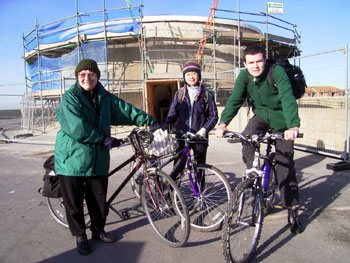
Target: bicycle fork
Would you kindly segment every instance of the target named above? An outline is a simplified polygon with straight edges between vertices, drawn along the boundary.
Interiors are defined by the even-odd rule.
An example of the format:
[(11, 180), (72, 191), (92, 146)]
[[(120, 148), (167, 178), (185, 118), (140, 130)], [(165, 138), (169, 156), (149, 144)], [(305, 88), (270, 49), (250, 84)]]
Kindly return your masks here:
[[(199, 179), (195, 168), (196, 163), (191, 162), (190, 151), (186, 152), (187, 166), (188, 174), (190, 182), (191, 187), (193, 191), (194, 195), (197, 199), (201, 199), (202, 194), (203, 194)], [(205, 175), (200, 175), (203, 176)], [(198, 192), (197, 190), (198, 188)]]
[[(147, 190), (150, 196), (152, 203), (156, 210), (160, 211), (161, 212), (165, 212), (163, 211), (169, 209), (169, 207), (167, 199), (164, 197), (163, 192), (164, 189), (161, 189), (160, 185), (159, 184), (159, 180), (156, 178), (155, 179), (154, 181), (155, 187), (162, 199), (165, 205), (165, 209), (164, 209), (161, 207), (155, 202), (155, 198), (153, 196), (148, 178), (146, 174), (146, 170), (144, 170), (144, 179), (146, 184)], [(162, 184), (166, 184), (166, 182), (162, 182)], [(164, 187), (165, 186), (161, 187), (164, 188)], [(170, 191), (169, 194), (171, 194)], [(156, 176), (155, 174), (155, 178)]]

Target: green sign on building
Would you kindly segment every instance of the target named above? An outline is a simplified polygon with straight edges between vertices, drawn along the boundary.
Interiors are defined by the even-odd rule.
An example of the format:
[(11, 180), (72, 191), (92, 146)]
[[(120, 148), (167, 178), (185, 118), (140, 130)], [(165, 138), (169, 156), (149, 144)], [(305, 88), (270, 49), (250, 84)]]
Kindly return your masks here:
[(267, 12), (273, 14), (283, 14), (284, 12), (284, 4), (280, 2), (267, 2)]

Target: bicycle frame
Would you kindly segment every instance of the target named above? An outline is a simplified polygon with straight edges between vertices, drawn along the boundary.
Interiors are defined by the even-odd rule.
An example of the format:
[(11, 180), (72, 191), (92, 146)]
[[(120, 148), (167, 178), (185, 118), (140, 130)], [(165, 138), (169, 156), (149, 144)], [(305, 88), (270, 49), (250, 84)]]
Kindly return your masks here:
[[(202, 195), (202, 190), (199, 183), (197, 179), (197, 174), (194, 168), (195, 166), (194, 160), (192, 159), (190, 149), (190, 143), (188, 138), (185, 138), (185, 147), (173, 156), (163, 163), (156, 167), (157, 170), (160, 170), (171, 162), (175, 160), (179, 160), (177, 164), (175, 165), (181, 166), (185, 163), (186, 163), (186, 167), (187, 169), (191, 187), (196, 198), (200, 198), (201, 193)], [(173, 177), (177, 171), (176, 172), (176, 167), (170, 172), (170, 177), (174, 178)], [(198, 189), (199, 189), (199, 194), (195, 186), (196, 184)], [(193, 179), (194, 176), (194, 181)]]
[[(129, 174), (123, 181), (116, 190), (107, 201), (107, 205), (110, 207), (111, 204), (116, 197), (129, 181), (140, 168), (146, 161), (141, 158), (136, 154), (135, 154), (114, 169), (108, 174), (109, 177), (126, 166), (137, 159), (139, 160), (133, 169)], [(147, 188), (151, 193), (149, 186), (148, 178), (147, 177), (145, 171), (143, 173), (147, 187)], [(153, 198), (152, 194), (150, 194), (152, 202), (155, 207), (155, 208), (159, 209), (158, 205), (156, 203)], [(163, 200), (165, 202), (167, 202), (165, 197), (163, 196), (162, 191), (159, 191)], [(158, 183), (156, 186), (158, 190), (160, 190)], [(145, 169), (146, 171), (146, 167), (145, 165)]]
[[(137, 172), (141, 166), (143, 162), (140, 160), (134, 168), (129, 174), (123, 181), (121, 184), (107, 201), (107, 205), (110, 206), (113, 201), (120, 192), (131, 178)], [(110, 172), (109, 171), (108, 177), (112, 175), (126, 166), (133, 161), (134, 161), (139, 158), (138, 157), (137, 154), (132, 155), (129, 159), (125, 161)]]

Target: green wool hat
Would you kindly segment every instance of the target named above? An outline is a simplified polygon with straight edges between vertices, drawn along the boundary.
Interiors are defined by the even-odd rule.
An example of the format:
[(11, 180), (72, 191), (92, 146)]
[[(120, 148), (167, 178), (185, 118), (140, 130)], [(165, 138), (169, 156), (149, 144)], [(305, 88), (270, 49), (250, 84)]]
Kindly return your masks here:
[(80, 61), (75, 70), (75, 74), (76, 78), (78, 73), (83, 70), (90, 70), (96, 73), (98, 79), (100, 79), (100, 71), (98, 67), (97, 62), (91, 59), (84, 59)]

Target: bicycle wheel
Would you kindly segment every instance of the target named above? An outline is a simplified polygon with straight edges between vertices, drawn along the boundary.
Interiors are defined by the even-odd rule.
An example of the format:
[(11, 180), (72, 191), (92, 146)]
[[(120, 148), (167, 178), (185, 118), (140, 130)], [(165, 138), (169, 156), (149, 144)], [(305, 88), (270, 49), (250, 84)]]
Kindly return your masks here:
[[(191, 223), (191, 228), (198, 231), (207, 232), (216, 230), (220, 228), (224, 220), (226, 210), (230, 200), (232, 199), (232, 193), (230, 184), (226, 176), (218, 169), (212, 165), (204, 164), (196, 165), (196, 176), (192, 175), (192, 182), (191, 181), (188, 174), (183, 174), (177, 183), (184, 198), (190, 215)], [(191, 182), (193, 183), (198, 194), (196, 198)], [(203, 181), (199, 183), (200, 175), (205, 177)], [(199, 185), (201, 190), (197, 191)]]
[(172, 247), (181, 247), (187, 242), (190, 232), (190, 222), (187, 207), (178, 187), (172, 179), (162, 171), (157, 171), (154, 169), (149, 169), (147, 172), (147, 181), (143, 176), (141, 182), (141, 203), (148, 219), (152, 227), (160, 238), (167, 244)]
[(261, 201), (261, 196), (253, 186), (253, 179), (247, 179), (239, 184), (234, 191), (233, 198), (224, 223), (222, 240), (223, 252), (225, 258), (227, 262), (249, 262), (256, 250), (260, 237), (262, 228), (263, 220)]
[(46, 197), (46, 202), (49, 209), (50, 213), (52, 216), (56, 221), (57, 222), (63, 226), (68, 228), (68, 225), (66, 215), (65, 208), (63, 204), (63, 200), (62, 197), (58, 198), (52, 198)]
[(275, 170), (274, 166), (271, 166), (269, 177), (269, 181), (268, 183), (267, 190), (263, 197), (263, 211), (264, 215), (268, 214), (275, 205), (277, 205), (277, 195), (276, 191), (278, 186), (277, 183)]
[[(49, 209), (50, 213), (55, 220), (57, 222), (61, 225), (68, 228), (68, 223), (67, 221), (65, 208), (63, 203), (63, 199), (62, 197), (58, 198), (54, 198), (46, 197), (46, 202)], [(84, 214), (86, 227), (90, 225), (90, 218), (88, 213), (86, 204), (84, 199)]]

